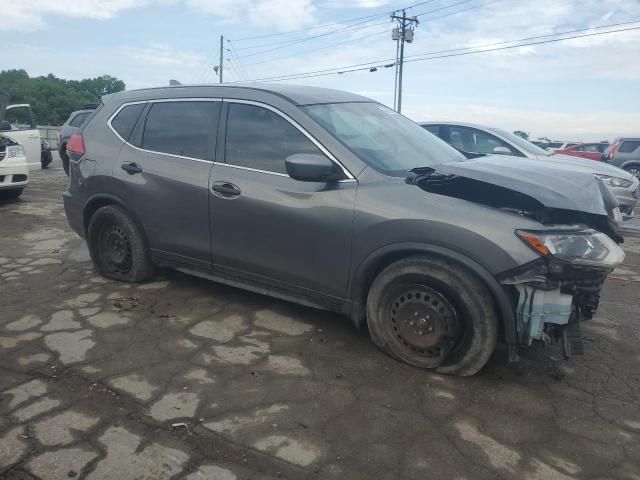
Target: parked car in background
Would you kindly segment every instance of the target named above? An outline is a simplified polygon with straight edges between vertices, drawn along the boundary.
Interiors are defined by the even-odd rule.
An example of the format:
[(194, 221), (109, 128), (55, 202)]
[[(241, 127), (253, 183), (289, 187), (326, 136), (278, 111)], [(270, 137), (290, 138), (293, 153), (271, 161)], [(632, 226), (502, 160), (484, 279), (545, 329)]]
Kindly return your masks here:
[(546, 147), (546, 150), (550, 152), (554, 152), (558, 150), (561, 150), (569, 148), (577, 145), (582, 143), (583, 142), (575, 141), (571, 142), (563, 141), (553, 141), (549, 143), (548, 143)]
[(600, 178), (551, 162), (517, 161), (496, 155), (472, 161), (407, 118), (368, 98), (340, 91), (290, 85), (256, 86), (187, 86), (128, 91), (102, 97), (104, 103), (66, 143), (70, 158), (70, 182), (63, 198), (69, 225), (86, 240), (96, 271), (108, 278), (135, 283), (152, 277), (154, 266), (169, 266), (194, 275), (348, 315), (358, 325), (368, 325), (374, 343), (385, 352), (410, 364), (448, 374), (471, 375), (480, 370), (494, 351), (499, 334), (505, 337), (512, 360), (520, 347), (555, 336), (563, 341), (567, 355), (580, 349), (579, 323), (592, 316), (598, 305), (599, 290), (608, 273), (625, 258), (613, 229), (619, 216), (617, 202)]
[(20, 144), (24, 150), (28, 166), (31, 170), (41, 168), (41, 146), (40, 133), (36, 126), (36, 120), (30, 105), (28, 104), (19, 104), (5, 105), (3, 110), (0, 105), (0, 121), (5, 120), (2, 133)]
[(58, 143), (59, 153), (63, 166), (64, 170), (67, 175), (69, 174), (69, 158), (67, 152), (67, 143), (69, 139), (74, 133), (78, 132), (88, 117), (93, 113), (94, 109), (84, 109), (72, 112), (67, 120), (60, 128), (58, 134)]
[(620, 210), (625, 221), (633, 217), (633, 212), (638, 200), (638, 192), (639, 180), (627, 171), (602, 162), (588, 162), (572, 156), (551, 153), (540, 148), (528, 141), (510, 132), (497, 128), (462, 122), (423, 122), (422, 126), (468, 156), (488, 155), (493, 154), (510, 155), (513, 161), (518, 161), (516, 157), (527, 158), (541, 162), (558, 164), (583, 172), (589, 172), (603, 180), (614, 194), (620, 204)]
[[(0, 198), (16, 198), (20, 196), (28, 183), (29, 171), (27, 164), (27, 160), (24, 154), (24, 150), (21, 145), (0, 131)], [(0, 126), (2, 126), (3, 121), (0, 121)]]
[(602, 161), (604, 157), (604, 151), (611, 145), (607, 142), (597, 142), (595, 143), (584, 143), (561, 149), (556, 149), (554, 153), (559, 154), (573, 156), (598, 161)]
[(613, 144), (609, 147), (605, 153), (605, 161), (612, 165), (619, 167), (627, 171), (631, 174), (640, 179), (640, 137), (617, 138)]

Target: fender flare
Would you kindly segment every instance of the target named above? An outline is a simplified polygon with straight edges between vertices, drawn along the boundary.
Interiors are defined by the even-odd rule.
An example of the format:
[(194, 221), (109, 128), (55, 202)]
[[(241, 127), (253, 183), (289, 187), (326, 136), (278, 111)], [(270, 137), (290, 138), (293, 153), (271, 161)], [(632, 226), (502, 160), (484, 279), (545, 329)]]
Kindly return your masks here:
[(132, 219), (142, 233), (145, 245), (149, 248), (149, 244), (146, 232), (138, 217), (127, 206), (126, 202), (118, 196), (108, 193), (99, 193), (91, 196), (86, 200), (83, 206), (82, 211), (83, 227), (86, 239), (88, 236), (88, 230), (89, 218), (87, 218), (87, 212), (90, 206), (95, 203), (98, 202), (104, 205), (107, 204), (115, 204), (122, 208)]
[(403, 256), (422, 253), (433, 254), (455, 261), (467, 268), (480, 278), (490, 291), (493, 296), (504, 327), (505, 339), (509, 345), (517, 345), (516, 323), (514, 307), (506, 291), (486, 268), (478, 262), (467, 256), (449, 248), (431, 244), (412, 242), (404, 242), (384, 246), (370, 253), (359, 265), (354, 271), (349, 283), (348, 297), (351, 301), (351, 320), (359, 327), (365, 311), (366, 289), (373, 279), (372, 275), (376, 272), (376, 268), (384, 259), (390, 256)]
[(632, 165), (636, 165), (640, 167), (640, 160), (628, 160), (621, 164), (619, 168), (625, 169), (627, 167)]

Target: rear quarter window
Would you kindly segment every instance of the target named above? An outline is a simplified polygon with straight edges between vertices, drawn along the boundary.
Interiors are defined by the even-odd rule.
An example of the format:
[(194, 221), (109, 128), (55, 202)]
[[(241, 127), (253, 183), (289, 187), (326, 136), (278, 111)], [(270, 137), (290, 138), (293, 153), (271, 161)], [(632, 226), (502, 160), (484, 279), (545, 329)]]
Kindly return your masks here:
[(141, 103), (142, 104), (137, 104), (125, 106), (112, 120), (111, 123), (112, 128), (126, 141), (128, 141), (141, 113), (144, 108), (145, 104)]

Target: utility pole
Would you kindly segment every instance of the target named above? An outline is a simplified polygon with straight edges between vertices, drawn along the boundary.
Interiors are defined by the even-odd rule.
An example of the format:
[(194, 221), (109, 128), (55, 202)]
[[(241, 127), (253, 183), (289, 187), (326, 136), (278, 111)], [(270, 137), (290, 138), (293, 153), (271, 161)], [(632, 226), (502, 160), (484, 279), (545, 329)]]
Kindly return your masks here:
[(398, 21), (398, 27), (394, 28), (392, 32), (392, 39), (397, 42), (396, 71), (394, 98), (394, 107), (398, 113), (401, 113), (402, 103), (403, 70), (404, 56), (404, 47), (405, 41), (412, 44), (414, 37), (414, 26), (418, 26), (419, 22), (416, 16), (407, 18), (405, 10), (402, 10), (402, 17), (395, 13), (391, 15), (392, 20)]
[(223, 83), (223, 69), (224, 65), (223, 50), (223, 35), (221, 35), (220, 38), (220, 51), (219, 68), (218, 66), (219, 72), (219, 83)]

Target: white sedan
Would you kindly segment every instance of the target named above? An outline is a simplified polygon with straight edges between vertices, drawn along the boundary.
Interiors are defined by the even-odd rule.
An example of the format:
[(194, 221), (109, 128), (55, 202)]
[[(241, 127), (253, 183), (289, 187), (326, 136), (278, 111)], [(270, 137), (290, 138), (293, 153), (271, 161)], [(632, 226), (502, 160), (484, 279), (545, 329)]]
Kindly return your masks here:
[(29, 170), (23, 147), (21, 145), (5, 135), (0, 133), (0, 198), (18, 198), (28, 183)]

